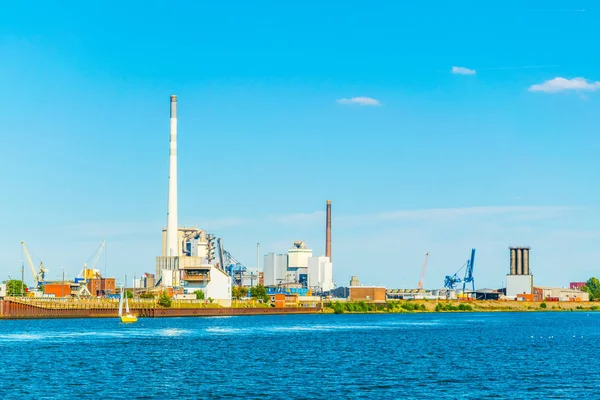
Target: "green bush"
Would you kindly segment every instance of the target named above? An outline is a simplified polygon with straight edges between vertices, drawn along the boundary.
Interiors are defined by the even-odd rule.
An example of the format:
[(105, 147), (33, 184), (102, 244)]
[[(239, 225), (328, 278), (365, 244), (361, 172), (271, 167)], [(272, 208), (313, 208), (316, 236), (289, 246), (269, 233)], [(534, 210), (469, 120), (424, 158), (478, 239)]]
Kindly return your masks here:
[(139, 296), (142, 299), (154, 299), (155, 297), (155, 295), (151, 293), (144, 293)]
[(162, 292), (160, 296), (159, 297), (158, 304), (161, 306), (166, 308), (171, 307), (172, 303), (172, 299), (166, 292)]
[(545, 309), (547, 308), (547, 304), (544, 302), (543, 302), (540, 304), (540, 308)]
[(458, 305), (454, 305), (450, 303), (438, 303), (436, 306), (435, 310), (436, 312), (445, 311), (473, 311), (473, 309), (472, 305), (468, 304), (462, 303)]
[(203, 300), (205, 298), (204, 293), (202, 290), (198, 290), (194, 291), (194, 293), (196, 295), (196, 299), (199, 300)]
[(339, 302), (335, 302), (333, 305), (333, 309), (335, 314), (342, 314), (345, 312), (345, 308), (344, 305)]
[(595, 305), (590, 308), (592, 310), (598, 310), (599, 308), (600, 307)]

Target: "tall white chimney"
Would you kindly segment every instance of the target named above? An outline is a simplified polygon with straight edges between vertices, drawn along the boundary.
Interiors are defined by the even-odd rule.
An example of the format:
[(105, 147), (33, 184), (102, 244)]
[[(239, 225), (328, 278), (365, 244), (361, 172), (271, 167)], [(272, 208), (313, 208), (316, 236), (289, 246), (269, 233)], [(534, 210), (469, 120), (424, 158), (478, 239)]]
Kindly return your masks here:
[(166, 256), (179, 256), (178, 245), (178, 215), (177, 206), (178, 202), (177, 197), (177, 95), (171, 95), (170, 100), (170, 142), (169, 165), (169, 182), (168, 205), (167, 237), (166, 240)]

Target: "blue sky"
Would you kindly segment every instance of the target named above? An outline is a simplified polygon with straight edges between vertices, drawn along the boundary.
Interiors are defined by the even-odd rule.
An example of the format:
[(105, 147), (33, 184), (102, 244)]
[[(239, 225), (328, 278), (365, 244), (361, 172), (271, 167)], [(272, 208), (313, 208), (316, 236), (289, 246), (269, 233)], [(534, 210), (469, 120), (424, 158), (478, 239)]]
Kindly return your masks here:
[(327, 1), (114, 2), (24, 1), (4, 4), (0, 13), (1, 177), (0, 279), (19, 275), (22, 239), (37, 261), (42, 260), (56, 279), (62, 270), (74, 276), (105, 237), (109, 243), (101, 265), (111, 275), (151, 273), (160, 250), (160, 230), (166, 222), (169, 123), (168, 103), (171, 93), (179, 96), (179, 208), (181, 225), (196, 225), (222, 236), (227, 249), (250, 268), (255, 266), (257, 241), (264, 252), (285, 252), (295, 240), (304, 240), (319, 254), (324, 252), (324, 200), (333, 201), (334, 222), (333, 237), (334, 277), (340, 286), (357, 274), (362, 282), (394, 287), (415, 287), (426, 251), (431, 254), (424, 286), (438, 287), (467, 260), (472, 246), (478, 250), (475, 274), (477, 286), (499, 287), (508, 271), (508, 245), (532, 245), (531, 264), (537, 284), (562, 286), (598, 274), (600, 219), (597, 182), (600, 114), (600, 54), (596, 49), (600, 9), (596, 1)]

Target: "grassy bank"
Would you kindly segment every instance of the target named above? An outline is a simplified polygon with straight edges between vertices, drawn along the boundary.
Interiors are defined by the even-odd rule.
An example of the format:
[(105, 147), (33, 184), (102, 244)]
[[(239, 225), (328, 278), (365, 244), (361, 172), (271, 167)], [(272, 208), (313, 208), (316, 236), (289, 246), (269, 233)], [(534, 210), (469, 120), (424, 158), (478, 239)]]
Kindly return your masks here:
[(600, 310), (600, 304), (592, 302), (532, 302), (510, 301), (461, 301), (451, 300), (447, 301), (421, 300), (415, 301), (392, 301), (381, 304), (368, 303), (363, 301), (357, 302), (334, 302), (326, 305), (324, 312), (340, 314), (345, 313), (403, 313), (426, 312), (542, 312), (565, 311), (593, 311)]

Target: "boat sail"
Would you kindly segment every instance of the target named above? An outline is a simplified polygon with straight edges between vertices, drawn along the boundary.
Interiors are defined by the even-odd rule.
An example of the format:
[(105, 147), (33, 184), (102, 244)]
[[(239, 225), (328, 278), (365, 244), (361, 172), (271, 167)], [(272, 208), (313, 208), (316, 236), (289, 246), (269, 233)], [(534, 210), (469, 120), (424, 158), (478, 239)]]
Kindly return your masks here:
[[(131, 314), (129, 308), (128, 299), (123, 290), (123, 288), (121, 285), (121, 291), (119, 303), (119, 308), (118, 315), (121, 320), (121, 322), (126, 323), (130, 323), (137, 322), (137, 316)], [(124, 316), (123, 314), (123, 303), (124, 303), (123, 299), (125, 296), (125, 303), (126, 311)]]

